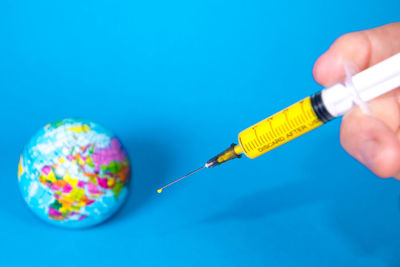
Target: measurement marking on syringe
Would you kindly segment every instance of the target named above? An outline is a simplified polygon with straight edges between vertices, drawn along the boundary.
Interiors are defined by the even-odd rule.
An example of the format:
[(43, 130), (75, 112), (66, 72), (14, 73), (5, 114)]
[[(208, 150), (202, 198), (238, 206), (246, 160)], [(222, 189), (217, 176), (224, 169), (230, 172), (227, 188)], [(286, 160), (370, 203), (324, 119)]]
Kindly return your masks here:
[(271, 119), (268, 120), (270, 128), (274, 136), (272, 137), (276, 137), (277, 135), (274, 130), (273, 126), (272, 125)]
[(251, 142), (255, 149), (256, 148), (258, 147), (258, 144), (257, 144), (255, 139), (254, 138)]
[(312, 118), (310, 117), (308, 112), (305, 111), (303, 112), (305, 117), (306, 117), (307, 120), (310, 120)]
[(255, 142), (258, 143), (256, 144), (260, 146), (263, 142), (258, 136), (257, 132), (256, 128), (257, 130), (257, 125), (253, 127), (253, 130), (254, 134), (256, 137)]
[(252, 150), (256, 147), (252, 144), (252, 141), (249, 141), (248, 143)]
[(283, 112), (287, 123), (287, 127), (291, 128), (290, 123), (290, 121), (287, 114), (288, 110), (286, 109), (285, 108), (284, 112)]
[(285, 133), (289, 131), (285, 123), (282, 125), (283, 130), (284, 128)]
[(259, 137), (259, 140), (260, 146), (264, 145), (265, 142)]
[(259, 147), (258, 142), (257, 144), (256, 139), (254, 139), (250, 142), (252, 142), (255, 147), (255, 148)]
[(311, 111), (309, 110), (307, 112), (309, 115), (311, 120), (313, 117), (314, 117)]
[(287, 133), (289, 130), (289, 129), (285, 123), (284, 126)]
[[(244, 145), (245, 151), (245, 152), (252, 150), (250, 149), (249, 148), (249, 147), (247, 143), (245, 144), (242, 143), (244, 142), (240, 142)], [(246, 151), (246, 150), (247, 150), (248, 151)]]
[(258, 147), (258, 144), (255, 138), (254, 137), (251, 141), (251, 142), (254, 147)]
[(245, 145), (248, 151), (251, 151), (252, 150), (248, 143), (245, 144)]
[[(306, 113), (304, 109), (304, 100), (301, 101), (301, 106), (302, 112), (305, 116), (306, 114)], [(308, 119), (306, 116), (306, 121)]]
[(263, 135), (266, 140), (267, 138), (269, 142), (271, 140), (269, 136), (265, 133)]
[(248, 142), (248, 144), (252, 151), (254, 148), (251, 143), (252, 142)]
[(249, 150), (252, 150), (253, 149), (248, 141), (246, 139), (246, 145), (247, 145)]
[(294, 123), (292, 120), (289, 120), (289, 125), (292, 129), (295, 128)]
[(260, 137), (263, 141), (265, 143), (269, 142), (266, 140), (266, 139), (262, 134)]

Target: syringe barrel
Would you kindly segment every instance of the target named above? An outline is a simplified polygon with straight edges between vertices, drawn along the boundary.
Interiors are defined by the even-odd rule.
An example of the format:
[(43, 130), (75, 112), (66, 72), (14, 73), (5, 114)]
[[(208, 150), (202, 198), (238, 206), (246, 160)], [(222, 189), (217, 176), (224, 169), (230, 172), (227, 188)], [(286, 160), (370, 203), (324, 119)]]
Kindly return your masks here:
[(326, 109), (322, 101), (320, 91), (318, 93), (310, 97), (308, 97), (281, 111), (248, 128), (240, 133), (238, 137), (240, 147), (242, 148), (242, 152), (249, 158), (255, 158), (284, 144), (318, 127), (333, 118)]

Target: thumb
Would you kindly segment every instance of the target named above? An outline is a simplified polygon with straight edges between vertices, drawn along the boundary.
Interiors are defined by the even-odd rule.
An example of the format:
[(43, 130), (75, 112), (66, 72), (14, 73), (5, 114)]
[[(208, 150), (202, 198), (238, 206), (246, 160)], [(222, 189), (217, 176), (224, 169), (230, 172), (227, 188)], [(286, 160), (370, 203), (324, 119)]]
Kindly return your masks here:
[(377, 118), (363, 114), (359, 109), (354, 109), (343, 117), (341, 128), (340, 140), (342, 145), (347, 152), (366, 166), (377, 175), (384, 178), (391, 177), (400, 178), (400, 142), (395, 132), (391, 129), (381, 120)]
[[(393, 91), (370, 102), (369, 106), (374, 116), (369, 116), (362, 113), (357, 107), (344, 116), (341, 125), (341, 133), (340, 137), (342, 145), (347, 152), (369, 168), (377, 175), (383, 177), (395, 177), (400, 179), (400, 122), (399, 97), (400, 91)], [(325, 86), (329, 86), (343, 79), (345, 75), (343, 63), (345, 61), (354, 63), (360, 70), (367, 68), (400, 51), (400, 23), (394, 23), (368, 30), (346, 34), (336, 40), (325, 54), (319, 58), (314, 66), (313, 72), (316, 81)]]

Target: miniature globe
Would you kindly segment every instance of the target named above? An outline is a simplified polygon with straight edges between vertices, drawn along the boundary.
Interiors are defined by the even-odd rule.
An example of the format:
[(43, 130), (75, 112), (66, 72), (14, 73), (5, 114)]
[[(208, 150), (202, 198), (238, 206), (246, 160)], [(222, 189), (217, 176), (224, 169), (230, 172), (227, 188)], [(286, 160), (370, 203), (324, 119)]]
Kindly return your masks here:
[(110, 131), (93, 122), (75, 119), (65, 119), (65, 120), (48, 124), (33, 137), (25, 148), (20, 158), (18, 170), (18, 180), (23, 197), (31, 210), (41, 218), (50, 223), (69, 228), (79, 228), (92, 226), (102, 222), (114, 214), (122, 205), (128, 195), (128, 183), (130, 176), (130, 165), (127, 154), (118, 138)]

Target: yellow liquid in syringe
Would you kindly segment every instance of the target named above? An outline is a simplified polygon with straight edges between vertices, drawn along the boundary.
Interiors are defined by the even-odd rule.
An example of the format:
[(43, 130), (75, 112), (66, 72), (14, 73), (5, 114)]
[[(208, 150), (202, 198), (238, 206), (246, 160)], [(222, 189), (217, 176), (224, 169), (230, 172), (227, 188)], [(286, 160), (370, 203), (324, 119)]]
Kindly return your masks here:
[(288, 142), (324, 124), (321, 120), (319, 120), (313, 109), (310, 97), (304, 99), (275, 114), (252, 126), (241, 132), (238, 137), (239, 145), (235, 147), (235, 153), (238, 154), (242, 153), (252, 159), (274, 149), (279, 146)]

